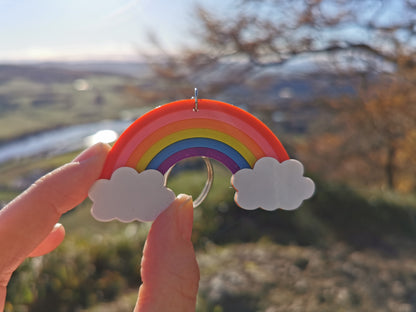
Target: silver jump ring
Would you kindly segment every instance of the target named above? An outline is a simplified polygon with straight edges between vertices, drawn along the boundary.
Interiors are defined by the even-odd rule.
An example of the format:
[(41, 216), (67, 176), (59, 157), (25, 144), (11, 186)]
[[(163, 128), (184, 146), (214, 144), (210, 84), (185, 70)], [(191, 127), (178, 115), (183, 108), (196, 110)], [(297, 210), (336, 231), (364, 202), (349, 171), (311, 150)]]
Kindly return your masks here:
[[(207, 196), (209, 192), (213, 182), (213, 178), (214, 174), (212, 164), (209, 158), (207, 157), (200, 157), (204, 160), (207, 170), (207, 179), (203, 188), (201, 192), (197, 198), (193, 201), (193, 207), (195, 208), (199, 206), (205, 199)], [(164, 176), (164, 186), (168, 185), (167, 184), (167, 181), (170, 174), (175, 165), (174, 165), (168, 169)]]
[(191, 98), (195, 100), (194, 105), (193, 111), (198, 112), (199, 108), (198, 107), (198, 89), (196, 88), (194, 88), (194, 96)]

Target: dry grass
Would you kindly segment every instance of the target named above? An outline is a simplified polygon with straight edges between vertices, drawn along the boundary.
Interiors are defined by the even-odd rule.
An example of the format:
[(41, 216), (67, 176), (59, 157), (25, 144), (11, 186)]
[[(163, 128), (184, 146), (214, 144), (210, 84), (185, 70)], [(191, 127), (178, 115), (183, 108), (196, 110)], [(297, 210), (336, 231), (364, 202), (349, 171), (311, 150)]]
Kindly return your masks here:
[(216, 307), (218, 311), (264, 311), (271, 312), (320, 311), (381, 311), (408, 312), (415, 311), (416, 305), (416, 250), (412, 245), (403, 246), (398, 253), (393, 256), (379, 250), (354, 250), (342, 244), (336, 244), (325, 250), (311, 247), (283, 246), (270, 243), (242, 244), (224, 247), (210, 246), (206, 252), (199, 255), (199, 260), (202, 276), (200, 287), (201, 294), (209, 304), (207, 311)]

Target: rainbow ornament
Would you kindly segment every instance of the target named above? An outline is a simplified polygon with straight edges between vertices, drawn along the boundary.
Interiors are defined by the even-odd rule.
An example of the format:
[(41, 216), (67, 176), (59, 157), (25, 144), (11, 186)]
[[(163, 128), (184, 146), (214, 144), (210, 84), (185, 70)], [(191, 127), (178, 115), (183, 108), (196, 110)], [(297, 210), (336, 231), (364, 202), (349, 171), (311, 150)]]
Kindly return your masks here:
[(181, 160), (195, 156), (205, 156), (217, 160), (225, 165), (233, 174), (244, 168), (252, 168), (257, 160), (264, 157), (272, 157), (281, 162), (289, 159), (287, 152), (272, 131), (258, 119), (244, 110), (230, 104), (212, 100), (199, 99), (198, 103), (199, 107), (198, 112), (193, 110), (194, 100), (183, 100), (163, 105), (149, 112), (138, 119), (123, 133), (112, 148), (108, 157), (101, 178), (109, 179), (113, 171), (121, 167), (129, 167), (134, 168), (139, 172), (149, 169), (156, 169), (163, 174), (172, 166)]
[(217, 160), (230, 170), (232, 174), (231, 182), (236, 190), (235, 201), (240, 207), (249, 210), (260, 208), (271, 211), (279, 208), (290, 210), (298, 208), (304, 199), (311, 197), (314, 191), (314, 182), (308, 178), (303, 177), (303, 167), (300, 162), (290, 159), (282, 144), (269, 128), (257, 118), (236, 106), (214, 100), (202, 99), (198, 100), (198, 109), (195, 109), (195, 100), (190, 99), (173, 102), (156, 108), (136, 120), (119, 138), (110, 151), (105, 163), (100, 179), (92, 187), (89, 192), (89, 196), (93, 201), (92, 214), (98, 221), (109, 221), (115, 219), (125, 222), (136, 221), (153, 221), (175, 198), (174, 192), (164, 186), (164, 174), (178, 162), (189, 157), (202, 156)]

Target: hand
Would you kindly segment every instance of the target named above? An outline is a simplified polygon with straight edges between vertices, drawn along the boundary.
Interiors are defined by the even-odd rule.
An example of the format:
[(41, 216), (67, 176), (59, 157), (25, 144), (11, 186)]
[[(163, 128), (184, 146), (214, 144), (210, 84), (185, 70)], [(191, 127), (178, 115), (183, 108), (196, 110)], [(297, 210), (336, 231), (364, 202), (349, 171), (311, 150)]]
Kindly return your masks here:
[[(73, 162), (67, 164), (38, 180), (35, 184), (0, 211), (0, 250), (7, 250), (7, 253), (2, 252), (0, 256), (0, 312), (4, 309), (6, 294), (6, 288), (12, 274), (25, 258), (43, 255), (55, 249), (64, 240), (65, 232), (63, 226), (57, 223), (62, 214), (70, 210), (82, 202), (86, 197), (89, 189), (99, 176), (109, 149), (108, 145), (98, 144), (81, 153)], [(153, 224), (146, 243), (142, 264), (142, 273), (143, 284), (140, 289), (135, 311), (191, 311), (195, 310), (195, 304), (199, 278), (199, 272), (190, 238), (192, 227), (193, 216), (192, 203), (189, 197), (180, 196)]]

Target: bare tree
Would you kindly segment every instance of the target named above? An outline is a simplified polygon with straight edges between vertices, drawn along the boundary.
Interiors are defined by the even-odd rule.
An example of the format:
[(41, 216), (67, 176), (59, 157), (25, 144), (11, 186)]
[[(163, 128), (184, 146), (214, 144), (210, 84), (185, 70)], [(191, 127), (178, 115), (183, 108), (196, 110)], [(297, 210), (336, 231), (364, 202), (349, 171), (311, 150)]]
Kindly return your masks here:
[[(169, 99), (175, 99), (188, 96), (195, 84), (206, 94), (212, 96), (226, 90), (238, 88), (255, 92), (283, 77), (277, 71), (289, 65), (307, 66), (318, 72), (327, 71), (341, 77), (352, 77), (356, 87), (356, 93), (348, 97), (324, 100), (328, 105), (319, 106), (323, 120), (317, 118), (325, 132), (314, 132), (321, 140), (331, 135), (333, 144), (331, 150), (325, 150), (325, 160), (315, 168), (327, 166), (331, 159), (335, 163), (343, 162), (344, 167), (354, 167), (359, 171), (363, 163), (371, 164), (367, 172), (372, 178), (378, 175), (371, 172), (378, 166), (385, 174), (380, 178), (389, 188), (395, 188), (400, 159), (404, 159), (404, 143), (409, 137), (415, 127), (415, 97), (414, 93), (416, 60), (416, 1), (412, 0), (239, 0), (226, 14), (210, 12), (202, 7), (196, 7), (199, 26), (192, 30), (196, 43), (174, 54), (164, 54), (162, 59), (149, 59), (158, 80), (155, 90)], [(256, 100), (246, 98), (244, 103), (255, 107), (261, 102), (257, 93)], [(334, 150), (338, 143), (342, 151)]]

